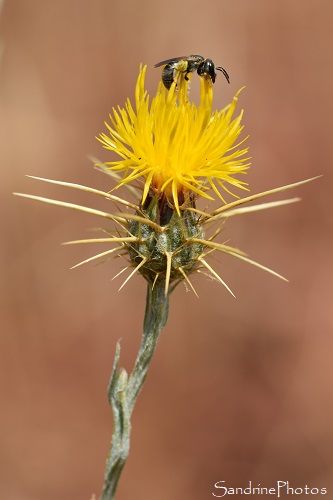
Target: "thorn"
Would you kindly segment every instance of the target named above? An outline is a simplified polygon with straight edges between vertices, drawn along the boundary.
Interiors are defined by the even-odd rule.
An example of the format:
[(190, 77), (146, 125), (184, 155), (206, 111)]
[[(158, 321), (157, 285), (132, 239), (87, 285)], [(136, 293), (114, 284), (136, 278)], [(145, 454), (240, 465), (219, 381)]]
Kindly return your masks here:
[(148, 259), (144, 258), (140, 263), (131, 273), (126, 279), (119, 289), (118, 291), (120, 291), (131, 278), (147, 261)]
[(288, 199), (254, 205), (247, 207), (243, 207), (227, 210), (210, 218), (206, 218), (204, 223), (208, 224), (216, 221), (222, 219), (226, 219), (233, 216), (248, 213), (255, 212), (272, 208), (279, 207), (284, 205), (291, 204), (302, 200), (299, 196), (294, 198)]
[(178, 269), (181, 273), (188, 284), (194, 293), (197, 297), (198, 299), (199, 297), (190, 280), (189, 279), (188, 275), (185, 272), (182, 267), (179, 267)]
[(152, 286), (152, 290), (153, 290), (157, 280), (159, 276), (159, 273), (156, 273)]
[(78, 244), (92, 243), (119, 242), (123, 243), (130, 242), (137, 242), (138, 240), (137, 238), (133, 236), (134, 237), (122, 237), (102, 238), (91, 239), (75, 240), (62, 243), (63, 245)]
[(61, 181), (54, 180), (46, 178), (39, 177), (37, 176), (27, 175), (27, 177), (35, 180), (39, 180), (45, 182), (57, 185), (68, 187), (87, 192), (92, 194), (96, 194), (103, 197), (122, 204), (133, 209), (137, 210), (139, 209), (138, 205), (133, 204), (123, 199), (116, 196), (109, 194), (111, 193), (101, 191), (90, 187), (78, 184)]
[(246, 256), (244, 255), (247, 255), (242, 251), (238, 249), (231, 247), (227, 245), (218, 243), (213, 241), (196, 238), (192, 238), (192, 240), (191, 241), (205, 245), (207, 247), (215, 249), (225, 253), (229, 253), (232, 252), (233, 254)]
[(114, 276), (111, 280), (112, 281), (122, 274), (125, 271), (131, 267), (132, 266), (127, 266), (124, 268)]
[(84, 260), (71, 267), (70, 269), (73, 269), (78, 267), (84, 264), (99, 258), (117, 251), (123, 249), (123, 246), (120, 246), (115, 248), (98, 254)]
[(203, 264), (218, 280), (229, 292), (235, 299), (235, 295), (234, 294), (228, 286), (222, 279), (214, 270), (204, 259), (199, 257), (198, 260), (203, 263)]
[(165, 296), (169, 295), (168, 294), (169, 287), (170, 283), (171, 270), (172, 260), (172, 253), (170, 252), (165, 252), (167, 260), (167, 267), (165, 281)]
[(210, 215), (211, 217), (217, 215), (221, 213), (237, 206), (248, 202), (253, 201), (259, 198), (280, 192), (284, 191), (288, 189), (294, 188), (322, 177), (321, 174), (320, 176), (316, 176), (308, 179), (273, 189), (249, 196), (245, 198), (237, 200), (221, 207), (214, 211)]
[(129, 220), (137, 221), (150, 226), (155, 229), (158, 233), (163, 233), (165, 232), (165, 228), (145, 217), (134, 214), (126, 214), (119, 213), (121, 214), (116, 214), (116, 216), (121, 216), (126, 219)]

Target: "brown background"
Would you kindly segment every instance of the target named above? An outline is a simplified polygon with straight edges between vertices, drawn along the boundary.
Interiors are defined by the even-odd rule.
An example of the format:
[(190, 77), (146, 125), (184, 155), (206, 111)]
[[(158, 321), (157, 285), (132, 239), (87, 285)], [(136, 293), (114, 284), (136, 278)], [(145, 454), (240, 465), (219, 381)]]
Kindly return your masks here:
[(106, 160), (108, 156), (95, 139), (112, 107), (132, 96), (140, 61), (149, 65), (147, 87), (153, 92), (161, 75), (152, 64), (167, 58), (195, 52), (209, 57), (227, 69), (232, 79), (229, 87), (219, 73), (215, 89), (215, 106), (221, 109), (241, 86), (247, 86), (240, 99), (253, 160), (247, 179), (253, 193), (324, 173), (324, 177), (291, 193), (303, 197), (302, 203), (229, 220), (223, 238), (289, 278), (289, 285), (226, 255), (212, 262), (238, 297), (235, 301), (221, 286), (203, 277), (194, 280), (200, 300), (180, 286), (172, 296), (170, 320), (158, 345), (157, 352), (134, 415), (131, 455), (120, 484), (118, 499), (201, 500), (211, 498), (215, 481), (225, 480), (229, 486), (246, 486), (248, 481), (272, 488), (277, 480), (289, 480), (292, 486), (326, 487), (333, 491), (332, 302), (332, 37), (333, 4), (331, 0), (215, 0), (200, 1), (113, 0), (66, 1), (14, 0), (5, 2), (1, 15), (1, 306), (1, 330), (0, 497), (7, 500), (83, 500), (100, 491), (113, 420), (105, 396), (117, 338), (122, 338), (122, 365), (130, 370), (139, 344), (145, 297), (145, 283), (137, 276), (118, 294), (121, 279), (111, 280), (122, 264), (118, 259), (100, 266), (89, 265), (70, 271), (70, 266), (93, 253), (94, 247), (61, 247), (61, 241), (91, 236), (85, 229), (96, 225), (96, 218), (12, 197), (11, 191), (24, 191), (110, 210), (107, 201), (27, 179), (25, 173), (80, 183), (107, 190), (112, 188), (112, 180), (93, 170), (88, 153)]

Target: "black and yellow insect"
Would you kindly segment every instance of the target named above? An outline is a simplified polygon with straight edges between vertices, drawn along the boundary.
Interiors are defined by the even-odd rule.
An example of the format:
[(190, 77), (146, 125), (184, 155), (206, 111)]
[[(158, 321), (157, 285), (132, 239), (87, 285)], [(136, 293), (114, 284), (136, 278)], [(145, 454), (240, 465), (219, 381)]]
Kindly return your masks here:
[(188, 74), (197, 70), (199, 76), (209, 76), (214, 84), (217, 75), (215, 70), (221, 71), (229, 84), (230, 82), (229, 75), (225, 69), (221, 67), (216, 67), (212, 60), (199, 55), (191, 55), (189, 56), (184, 56), (173, 58), (159, 62), (154, 67), (164, 66), (162, 73), (162, 80), (165, 87), (169, 90), (174, 80), (177, 72), (185, 73), (185, 79), (188, 80)]

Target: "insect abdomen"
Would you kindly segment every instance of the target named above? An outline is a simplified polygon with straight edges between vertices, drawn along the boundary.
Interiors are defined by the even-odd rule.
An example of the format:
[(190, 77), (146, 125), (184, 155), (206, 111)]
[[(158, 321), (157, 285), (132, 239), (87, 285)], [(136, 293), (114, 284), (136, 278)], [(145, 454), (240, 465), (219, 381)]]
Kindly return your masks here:
[(162, 80), (166, 88), (169, 90), (174, 80), (174, 68), (172, 64), (168, 64), (163, 68), (162, 75)]

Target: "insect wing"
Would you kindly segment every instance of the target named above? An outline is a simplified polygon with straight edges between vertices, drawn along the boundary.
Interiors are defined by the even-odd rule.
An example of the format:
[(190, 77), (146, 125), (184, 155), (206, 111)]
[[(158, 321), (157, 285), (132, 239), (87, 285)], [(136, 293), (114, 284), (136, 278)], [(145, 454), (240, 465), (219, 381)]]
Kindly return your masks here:
[(188, 60), (188, 57), (186, 56), (182, 56), (180, 57), (173, 58), (166, 60), (162, 61), (154, 65), (155, 68), (165, 65), (170, 64), (174, 64), (182, 60)]
[(204, 57), (199, 55), (192, 55), (188, 56), (182, 56), (162, 61), (154, 65), (155, 68), (158, 67), (169, 64), (174, 64), (178, 62), (184, 60), (182, 61), (194, 62), (196, 63), (204, 60)]

